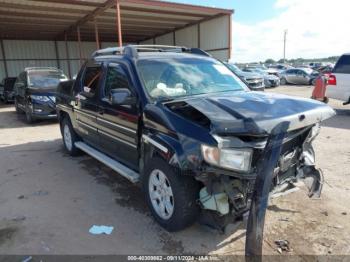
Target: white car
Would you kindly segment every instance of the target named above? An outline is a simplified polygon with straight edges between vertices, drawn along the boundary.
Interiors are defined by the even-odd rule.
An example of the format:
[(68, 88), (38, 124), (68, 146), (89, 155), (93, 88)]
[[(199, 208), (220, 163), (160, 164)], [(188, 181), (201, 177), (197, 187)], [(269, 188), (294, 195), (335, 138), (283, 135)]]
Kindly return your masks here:
[(350, 53), (341, 56), (335, 66), (332, 73), (329, 77), (328, 81), (328, 85), (326, 89), (326, 97), (340, 100), (345, 102), (344, 105), (350, 103)]

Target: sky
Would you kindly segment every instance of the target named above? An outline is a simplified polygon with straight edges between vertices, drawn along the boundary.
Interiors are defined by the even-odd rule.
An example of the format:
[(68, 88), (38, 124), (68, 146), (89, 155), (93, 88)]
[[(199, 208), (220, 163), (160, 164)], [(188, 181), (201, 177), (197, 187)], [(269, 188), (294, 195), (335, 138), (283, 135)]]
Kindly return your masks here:
[(169, 0), (175, 2), (193, 4), (215, 7), (234, 9), (232, 32), (232, 60), (235, 62), (243, 62), (264, 61), (269, 58), (277, 60), (283, 57), (283, 38), (284, 30), (287, 30), (286, 58), (317, 58), (340, 55), (346, 52), (350, 52), (350, 0), (220, 0)]

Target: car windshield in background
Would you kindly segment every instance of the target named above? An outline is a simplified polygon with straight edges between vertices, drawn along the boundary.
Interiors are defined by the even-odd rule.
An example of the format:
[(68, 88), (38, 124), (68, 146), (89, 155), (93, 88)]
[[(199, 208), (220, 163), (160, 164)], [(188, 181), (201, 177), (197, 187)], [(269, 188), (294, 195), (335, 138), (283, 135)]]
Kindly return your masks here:
[(31, 71), (28, 73), (28, 77), (29, 85), (31, 88), (50, 88), (55, 87), (62, 81), (68, 80), (67, 79), (67, 78), (63, 73), (59, 71), (41, 70), (37, 70), (35, 71)]
[(159, 58), (161, 59), (141, 60), (136, 64), (141, 78), (148, 93), (152, 98), (159, 99), (165, 99), (203, 94), (207, 94), (219, 92), (236, 91), (247, 90), (243, 82), (242, 82), (224, 65), (214, 60), (207, 60), (191, 58), (169, 59)]

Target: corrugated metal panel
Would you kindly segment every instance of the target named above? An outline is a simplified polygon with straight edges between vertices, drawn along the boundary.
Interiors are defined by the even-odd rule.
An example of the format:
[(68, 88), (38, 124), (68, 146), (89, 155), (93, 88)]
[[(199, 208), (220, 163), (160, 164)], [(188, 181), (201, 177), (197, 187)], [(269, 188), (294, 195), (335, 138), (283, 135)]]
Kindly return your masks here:
[(66, 55), (65, 42), (63, 41), (58, 41), (57, 43), (58, 55), (59, 59), (67, 59)]
[(228, 50), (220, 50), (218, 51), (211, 51), (207, 53), (209, 53), (214, 57), (220, 60), (224, 61), (228, 60)]
[(116, 47), (117, 46), (117, 42), (102, 42), (101, 44), (101, 48)]
[(4, 77), (6, 77), (5, 73), (5, 69), (4, 64), (3, 62), (0, 62), (0, 83)]
[[(96, 50), (96, 43), (94, 42), (82, 42), (81, 45), (82, 54), (82, 58), (84, 58), (85, 59), (90, 57), (92, 53)], [(68, 42), (69, 55), (71, 59), (79, 59), (79, 49), (78, 42)]]
[(153, 39), (147, 39), (149, 40), (141, 41), (140, 44), (143, 45), (152, 45), (153, 43)]
[(155, 41), (157, 45), (174, 45), (174, 40), (173, 33), (170, 33), (163, 35), (156, 38)]
[(75, 60), (72, 60), (71, 62), (70, 60), (71, 70), (72, 77), (78, 73), (80, 69), (80, 65), (79, 61)]
[(229, 24), (228, 22), (229, 16), (223, 16), (201, 23), (200, 26), (200, 48), (207, 50), (221, 48), (227, 48), (229, 45), (229, 38), (228, 34), (229, 30)]
[(193, 26), (176, 31), (175, 34), (176, 45), (190, 47), (198, 47), (198, 27), (199, 26), (195, 25)]
[(27, 41), (21, 40), (3, 40), (5, 53), (7, 59), (40, 59), (38, 58), (45, 59), (54, 59), (56, 58), (55, 54), (54, 41), (39, 41), (25, 40)]

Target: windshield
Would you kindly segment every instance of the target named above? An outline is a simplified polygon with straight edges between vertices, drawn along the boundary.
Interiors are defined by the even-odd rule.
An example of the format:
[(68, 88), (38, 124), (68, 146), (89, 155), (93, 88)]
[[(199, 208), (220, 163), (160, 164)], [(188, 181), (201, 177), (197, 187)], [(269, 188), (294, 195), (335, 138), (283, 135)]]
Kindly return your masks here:
[(137, 67), (146, 90), (151, 97), (157, 99), (168, 99), (178, 97), (185, 97), (193, 95), (206, 94), (219, 92), (247, 90), (244, 83), (239, 80), (226, 66), (219, 62), (214, 60), (199, 59), (193, 58), (178, 58), (180, 59), (158, 58), (160, 59), (144, 60), (137, 61)]
[(241, 72), (241, 68), (240, 70), (236, 65), (228, 63), (225, 63), (227, 67), (235, 73), (237, 73)]
[(258, 73), (263, 75), (267, 74), (267, 72), (259, 68), (248, 68), (248, 70), (252, 71), (250, 72)]
[(58, 84), (62, 81), (68, 80), (68, 78), (64, 75), (62, 71), (52, 70), (37, 70), (33, 71), (29, 71), (28, 74), (28, 83), (31, 88), (50, 88), (57, 87)]

